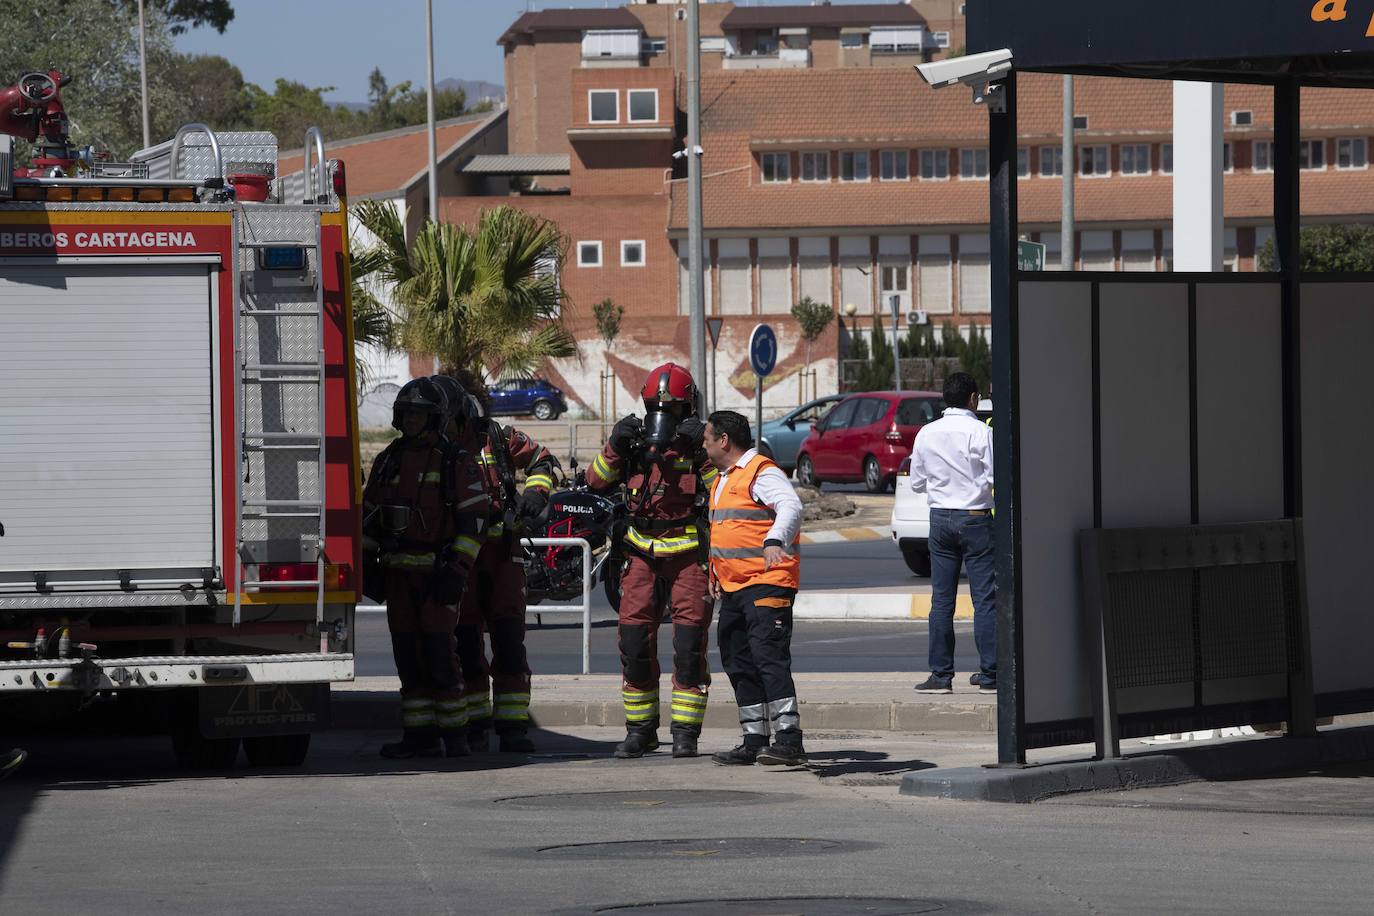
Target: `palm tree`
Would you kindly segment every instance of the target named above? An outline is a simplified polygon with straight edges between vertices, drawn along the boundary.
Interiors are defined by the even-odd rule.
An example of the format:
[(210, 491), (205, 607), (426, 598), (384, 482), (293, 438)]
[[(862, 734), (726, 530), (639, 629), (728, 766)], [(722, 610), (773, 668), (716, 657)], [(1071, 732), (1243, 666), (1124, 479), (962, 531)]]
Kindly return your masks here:
[(553, 223), (507, 205), (482, 212), (474, 229), (428, 220), (408, 246), (401, 214), (395, 208), (367, 200), (355, 207), (355, 217), (378, 241), (358, 254), (355, 263), (355, 277), (375, 274), (389, 286), (398, 315), (396, 342), (410, 351), (434, 354), (442, 364), (467, 367), (482, 376), (489, 371), (504, 376), (531, 373), (547, 359), (574, 355), (576, 342), (558, 320), (563, 293), (558, 279), (566, 251), (563, 238)]
[(357, 356), (356, 345), (366, 344), (388, 350), (395, 348), (395, 321), (390, 309), (375, 295), (372, 285), (365, 282), (360, 274), (358, 253), (350, 250), (351, 297), (353, 333), (355, 345), (355, 377), (359, 393), (367, 392), (370, 386), (369, 370), (364, 360)]

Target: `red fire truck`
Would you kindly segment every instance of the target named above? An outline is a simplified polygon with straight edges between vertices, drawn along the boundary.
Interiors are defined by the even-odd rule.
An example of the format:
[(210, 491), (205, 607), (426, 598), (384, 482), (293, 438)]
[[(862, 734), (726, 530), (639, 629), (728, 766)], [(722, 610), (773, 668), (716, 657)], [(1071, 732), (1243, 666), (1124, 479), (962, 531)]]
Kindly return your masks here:
[[(194, 768), (232, 766), (241, 745), (251, 765), (295, 765), (305, 758), (312, 731), (327, 723), (329, 683), (353, 678), (352, 623), (358, 595), (360, 486), (343, 165), (325, 159), (318, 129), (307, 132), (304, 171), (276, 178), (277, 144), (271, 133), (216, 134), (204, 125), (183, 126), (172, 140), (115, 163), (71, 146), (61, 100), (64, 76), (31, 72), (0, 94), (0, 523), (0, 721), (56, 717), (111, 700), (168, 723), (178, 761)], [(12, 163), (14, 137), (32, 144), (32, 166)]]

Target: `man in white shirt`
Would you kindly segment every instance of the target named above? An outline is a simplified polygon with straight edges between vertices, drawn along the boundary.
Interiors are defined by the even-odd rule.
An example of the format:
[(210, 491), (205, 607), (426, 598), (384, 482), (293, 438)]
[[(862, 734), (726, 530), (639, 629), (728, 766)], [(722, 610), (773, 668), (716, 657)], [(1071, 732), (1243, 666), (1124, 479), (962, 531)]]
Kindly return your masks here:
[(929, 544), (932, 592), (929, 620), (929, 677), (915, 688), (919, 693), (948, 694), (953, 692), (955, 636), (953, 621), (961, 565), (967, 570), (974, 611), (974, 636), (980, 659), (980, 669), (969, 681), (983, 692), (996, 692), (996, 651), (995, 564), (993, 548), (993, 448), (991, 428), (975, 415), (980, 400), (977, 385), (970, 375), (958, 371), (945, 381), (943, 394), (946, 405), (942, 418), (923, 427), (916, 436), (911, 465), (912, 490), (926, 494), (930, 509)]

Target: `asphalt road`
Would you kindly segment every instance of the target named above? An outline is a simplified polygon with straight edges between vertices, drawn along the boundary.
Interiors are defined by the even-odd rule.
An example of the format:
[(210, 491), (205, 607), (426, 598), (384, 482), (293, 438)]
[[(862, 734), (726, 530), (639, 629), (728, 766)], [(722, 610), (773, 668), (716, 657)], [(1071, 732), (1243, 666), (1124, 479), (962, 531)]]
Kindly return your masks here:
[[(802, 620), (795, 625), (793, 640), (794, 670), (812, 672), (910, 671), (914, 674), (926, 671), (927, 627), (923, 621), (828, 621)], [(929, 581), (911, 576), (893, 546), (886, 541), (865, 541), (803, 546), (803, 588), (837, 589), (910, 584), (917, 586)], [(573, 674), (581, 672), (582, 635), (580, 619), (572, 615), (548, 616), (540, 626), (531, 616), (526, 643), (532, 671), (547, 674)], [(357, 676), (395, 675), (384, 615), (366, 612), (357, 618)], [(593, 605), (591, 673), (615, 673), (620, 670), (614, 615), (600, 590)], [(956, 667), (961, 673), (977, 671), (977, 656), (969, 624), (957, 623)], [(660, 664), (671, 671), (671, 636), (666, 628), (660, 633)], [(721, 672), (719, 654), (712, 639), (711, 670)]]

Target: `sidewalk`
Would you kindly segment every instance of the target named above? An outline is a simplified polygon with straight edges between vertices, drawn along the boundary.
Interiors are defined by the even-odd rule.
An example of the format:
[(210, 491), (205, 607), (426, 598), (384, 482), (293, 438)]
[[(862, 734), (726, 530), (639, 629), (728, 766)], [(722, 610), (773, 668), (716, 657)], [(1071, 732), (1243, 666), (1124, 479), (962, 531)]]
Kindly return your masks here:
[[(927, 579), (906, 584), (859, 589), (831, 590), (813, 590), (804, 588), (798, 593), (794, 607), (794, 618), (799, 619), (849, 620), (928, 620), (931, 603), (931, 587)], [(973, 620), (973, 604), (962, 582), (956, 598), (955, 620)]]
[[(803, 729), (894, 731), (908, 733), (993, 733), (996, 726), (996, 694), (984, 694), (967, 684), (967, 672), (956, 676), (953, 695), (921, 695), (912, 690), (921, 672), (795, 674)], [(532, 690), (531, 716), (539, 727), (584, 726), (623, 727), (624, 713), (620, 697), (621, 679), (618, 675), (535, 675)], [(367, 677), (332, 687), (332, 727), (347, 729), (386, 729), (400, 726), (399, 683), (395, 677)], [(714, 679), (704, 726), (711, 728), (733, 728), (739, 725), (733, 692), (724, 675)], [(670, 720), (669, 679), (663, 676), (661, 719), (665, 730)]]

